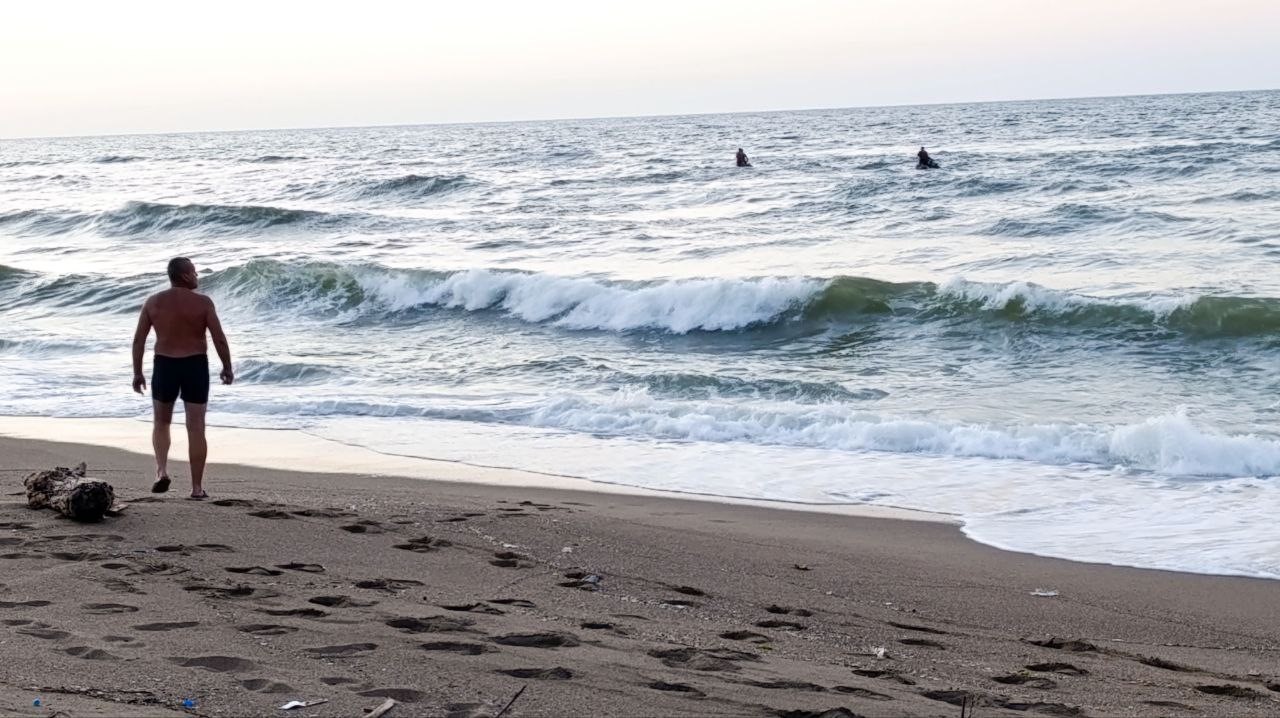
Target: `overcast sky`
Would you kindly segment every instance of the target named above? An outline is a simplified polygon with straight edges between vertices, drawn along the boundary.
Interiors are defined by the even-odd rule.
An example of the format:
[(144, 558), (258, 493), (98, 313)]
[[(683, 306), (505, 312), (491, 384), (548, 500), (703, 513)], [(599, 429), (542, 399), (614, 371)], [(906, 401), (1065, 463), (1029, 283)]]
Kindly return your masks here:
[(6, 3), (0, 14), (0, 137), (81, 134), (420, 123), (715, 112), (1267, 88), (1280, 88), (1280, 0), (482, 0), (315, 2), (273, 0), (44, 2)]

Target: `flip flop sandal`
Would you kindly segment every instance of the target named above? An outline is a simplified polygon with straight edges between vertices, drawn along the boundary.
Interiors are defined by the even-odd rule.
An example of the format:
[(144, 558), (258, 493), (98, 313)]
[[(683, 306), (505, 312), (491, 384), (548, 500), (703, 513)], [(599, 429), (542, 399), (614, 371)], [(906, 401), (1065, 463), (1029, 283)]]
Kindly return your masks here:
[(154, 493), (163, 493), (168, 491), (170, 486), (171, 481), (169, 477), (166, 476), (159, 479), (152, 484), (151, 491)]

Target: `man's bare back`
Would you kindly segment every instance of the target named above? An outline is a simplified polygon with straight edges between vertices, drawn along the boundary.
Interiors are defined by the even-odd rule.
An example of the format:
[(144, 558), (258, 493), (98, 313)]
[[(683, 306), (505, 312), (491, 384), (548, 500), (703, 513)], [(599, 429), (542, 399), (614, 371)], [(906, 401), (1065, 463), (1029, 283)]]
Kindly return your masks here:
[(147, 315), (156, 334), (155, 353), (162, 356), (178, 358), (207, 353), (206, 333), (210, 328), (210, 316), (216, 317), (212, 301), (207, 297), (185, 288), (173, 287), (153, 295), (145, 302), (143, 310)]

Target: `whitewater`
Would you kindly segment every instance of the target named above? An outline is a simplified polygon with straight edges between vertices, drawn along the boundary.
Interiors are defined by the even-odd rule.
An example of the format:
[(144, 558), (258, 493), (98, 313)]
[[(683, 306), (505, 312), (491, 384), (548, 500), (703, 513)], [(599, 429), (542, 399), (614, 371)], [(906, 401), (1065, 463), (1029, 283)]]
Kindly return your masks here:
[[(164, 285), (163, 264), (173, 254), (193, 257), (228, 329), (240, 379), (213, 394), (210, 420), (224, 425), (291, 429), (388, 453), (520, 468), (678, 492), (812, 504), (877, 504), (950, 514), (979, 542), (1051, 556), (1155, 568), (1279, 578), (1280, 382), (1280, 182), (1280, 92), (1257, 92), (603, 120), (15, 140), (0, 141), (0, 415), (148, 418), (149, 402), (130, 391), (128, 341), (142, 298)], [(916, 171), (913, 154), (923, 143), (943, 167)], [(755, 167), (734, 168), (736, 147), (745, 147)]]

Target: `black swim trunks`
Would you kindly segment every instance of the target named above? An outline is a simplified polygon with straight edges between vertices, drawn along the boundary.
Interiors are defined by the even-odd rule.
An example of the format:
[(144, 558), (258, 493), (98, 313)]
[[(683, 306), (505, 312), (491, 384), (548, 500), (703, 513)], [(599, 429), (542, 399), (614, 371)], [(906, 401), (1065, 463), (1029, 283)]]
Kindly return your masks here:
[(154, 356), (151, 390), (153, 399), (163, 403), (173, 403), (180, 397), (187, 403), (204, 404), (208, 401), (210, 385), (209, 365), (207, 355), (201, 354), (180, 358), (176, 358), (159, 355)]

